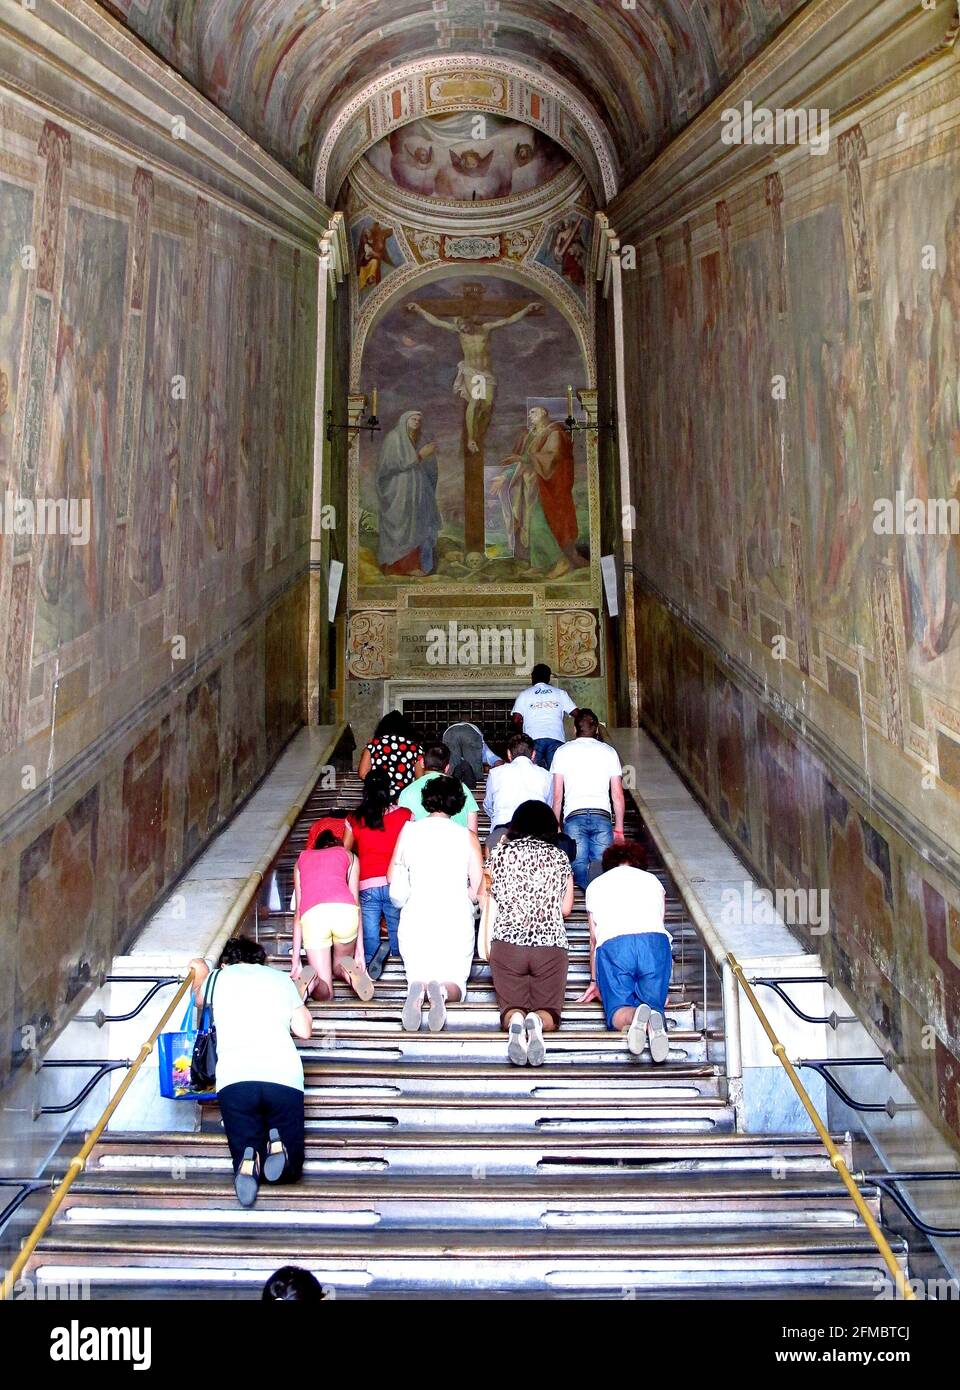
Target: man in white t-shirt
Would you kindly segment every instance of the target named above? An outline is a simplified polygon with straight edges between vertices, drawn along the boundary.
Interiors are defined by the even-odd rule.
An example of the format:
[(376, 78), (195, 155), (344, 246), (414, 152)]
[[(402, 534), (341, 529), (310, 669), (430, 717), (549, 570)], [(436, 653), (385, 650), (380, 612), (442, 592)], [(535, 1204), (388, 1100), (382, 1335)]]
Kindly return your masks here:
[(602, 858), (603, 872), (589, 883), (585, 896), (590, 932), (591, 982), (578, 1003), (602, 1000), (608, 1029), (626, 1032), (630, 1052), (640, 1056), (648, 1038), (653, 1062), (662, 1063), (668, 1058), (669, 1045), (664, 1016), (672, 971), (671, 936), (664, 926), (665, 894), (659, 878), (646, 871), (643, 847), (635, 842), (608, 847)]
[(526, 801), (535, 800), (552, 805), (552, 778), (549, 772), (533, 763), (534, 746), (530, 736), (517, 732), (507, 743), (507, 761), (499, 763), (489, 771), (483, 806), (489, 816), (491, 829), (485, 843), (489, 853), (506, 832), (517, 808)]
[(603, 852), (615, 841), (622, 844), (625, 806), (620, 759), (612, 746), (601, 741), (599, 722), (592, 710), (582, 709), (574, 715), (575, 738), (557, 749), (550, 767), (553, 777), (553, 808), (558, 820), (563, 817), (563, 830), (576, 841), (577, 854), (573, 864), (573, 876), (578, 887), (586, 890), (591, 863), (602, 858)]
[(513, 705), (512, 714), (514, 724), (534, 741), (534, 760), (541, 767), (549, 770), (556, 750), (565, 742), (564, 715), (576, 716), (577, 710), (575, 703), (567, 692), (551, 684), (550, 666), (539, 664), (532, 669), (532, 685), (519, 694)]

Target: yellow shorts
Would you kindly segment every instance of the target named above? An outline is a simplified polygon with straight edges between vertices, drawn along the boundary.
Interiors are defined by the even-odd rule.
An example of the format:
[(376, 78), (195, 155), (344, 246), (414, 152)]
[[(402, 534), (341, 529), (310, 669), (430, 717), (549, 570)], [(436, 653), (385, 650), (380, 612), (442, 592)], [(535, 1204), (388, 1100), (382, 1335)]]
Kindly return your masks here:
[(359, 909), (357, 905), (344, 903), (316, 904), (302, 914), (301, 921), (303, 947), (307, 950), (327, 948), (335, 943), (344, 944), (354, 941), (358, 933), (359, 923)]

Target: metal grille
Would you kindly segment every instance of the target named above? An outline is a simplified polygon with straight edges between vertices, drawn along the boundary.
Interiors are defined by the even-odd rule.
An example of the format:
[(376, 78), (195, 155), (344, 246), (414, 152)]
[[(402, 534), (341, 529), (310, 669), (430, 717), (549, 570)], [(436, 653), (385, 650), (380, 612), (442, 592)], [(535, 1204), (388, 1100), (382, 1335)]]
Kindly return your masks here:
[(513, 700), (509, 698), (462, 698), (433, 700), (411, 699), (403, 701), (403, 713), (410, 720), (426, 742), (439, 741), (443, 733), (451, 724), (462, 721), (473, 723), (483, 731), (487, 744), (502, 757), (505, 752), (506, 743), (513, 731), (510, 716)]

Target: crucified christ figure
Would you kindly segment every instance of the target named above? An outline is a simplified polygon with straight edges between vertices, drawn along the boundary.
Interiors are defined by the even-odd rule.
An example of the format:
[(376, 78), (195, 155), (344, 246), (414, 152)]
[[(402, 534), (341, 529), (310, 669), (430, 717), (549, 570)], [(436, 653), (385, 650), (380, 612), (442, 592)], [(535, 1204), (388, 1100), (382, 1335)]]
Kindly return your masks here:
[(480, 317), (458, 314), (451, 318), (437, 317), (415, 301), (406, 306), (408, 312), (415, 313), (433, 326), (458, 335), (462, 354), (454, 384), (454, 392), (466, 402), (465, 420), (467, 453), (480, 454), (492, 413), (497, 383), (492, 370), (490, 335), (494, 330), (517, 323), (529, 315), (541, 315), (545, 306), (535, 301), (506, 317), (485, 321)]

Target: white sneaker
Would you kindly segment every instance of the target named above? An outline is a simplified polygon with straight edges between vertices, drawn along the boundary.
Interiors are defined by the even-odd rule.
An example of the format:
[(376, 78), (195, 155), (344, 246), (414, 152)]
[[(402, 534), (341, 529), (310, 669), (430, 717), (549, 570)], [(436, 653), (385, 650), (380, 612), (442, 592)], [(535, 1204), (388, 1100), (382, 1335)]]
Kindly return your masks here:
[(431, 1032), (441, 1032), (446, 1022), (446, 995), (443, 986), (437, 981), (428, 982), (426, 993), (429, 1006), (427, 1017), (428, 1027)]
[(640, 1056), (643, 1052), (646, 1045), (648, 1025), (651, 1017), (651, 1011), (649, 1005), (641, 1004), (637, 1008), (628, 1030), (627, 1037), (628, 1048), (632, 1055)]
[(662, 1063), (667, 1060), (669, 1053), (669, 1041), (663, 1014), (658, 1011), (650, 1011), (648, 1031), (651, 1056), (654, 1063)]
[(515, 1065), (521, 1066), (526, 1064), (528, 1060), (528, 1044), (523, 1019), (515, 1016), (510, 1023), (508, 1031), (508, 1060)]
[(425, 987), (422, 982), (413, 981), (409, 985), (401, 1016), (402, 1027), (407, 1031), (419, 1031), (422, 1023), (422, 1011)]
[(538, 1014), (530, 1013), (525, 1017), (524, 1024), (526, 1036), (528, 1063), (532, 1066), (540, 1066), (544, 1062), (546, 1053), (541, 1020)]

